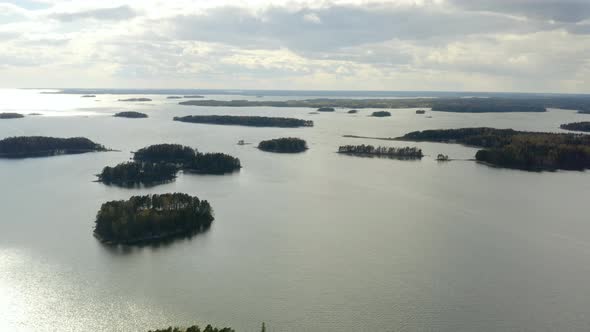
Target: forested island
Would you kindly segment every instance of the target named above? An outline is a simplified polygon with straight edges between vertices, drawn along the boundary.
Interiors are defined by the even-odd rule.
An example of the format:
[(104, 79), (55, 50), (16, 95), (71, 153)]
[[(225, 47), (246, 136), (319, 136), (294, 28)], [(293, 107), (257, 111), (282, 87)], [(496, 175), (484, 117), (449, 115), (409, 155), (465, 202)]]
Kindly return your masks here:
[(0, 140), (0, 158), (20, 158), (33, 157), (50, 156), (68, 154), (76, 154), (99, 151), (108, 151), (105, 147), (90, 140), (82, 137), (70, 138), (61, 138), (37, 136), (28, 136), (26, 137), (11, 137)]
[(183, 98), (188, 99), (200, 99), (205, 97), (201, 95), (186, 95), (184, 96), (183, 97)]
[[(169, 327), (165, 329), (151, 330), (147, 331), (150, 332), (235, 332), (235, 330), (230, 328), (222, 328), (212, 327), (211, 325), (207, 325), (202, 331), (197, 325), (194, 325), (188, 328), (184, 329), (183, 329), (176, 327)], [(263, 329), (262, 332), (266, 332)]]
[(390, 147), (366, 145), (351, 145), (339, 146), (338, 153), (353, 155), (364, 156), (392, 157), (403, 159), (421, 159), (423, 156), (422, 150), (415, 147), (406, 147), (400, 148), (394, 147)]
[(141, 162), (133, 161), (119, 164), (113, 167), (106, 166), (98, 176), (100, 182), (107, 184), (114, 184), (120, 186), (128, 187), (143, 184), (147, 185), (161, 183), (175, 179), (178, 168), (175, 164), (167, 163)]
[(126, 102), (149, 102), (153, 100), (149, 98), (129, 98), (127, 99), (120, 99), (117, 101)]
[(19, 113), (11, 113), (7, 112), (9, 113), (0, 113), (0, 119), (13, 119), (24, 118), (24, 115), (23, 115)]
[(258, 148), (263, 151), (281, 153), (297, 153), (306, 151), (308, 149), (306, 141), (298, 138), (289, 137), (287, 138), (281, 138), (262, 141), (259, 143)]
[(317, 112), (335, 112), (335, 109), (332, 107), (321, 107), (317, 109)]
[(114, 117), (135, 118), (148, 118), (148, 115), (140, 112), (130, 111), (126, 111), (124, 112), (120, 112), (115, 114)]
[(371, 114), (372, 117), (390, 117), (391, 115), (391, 113), (387, 111), (376, 111)]
[(509, 129), (473, 128), (430, 130), (411, 132), (395, 140), (457, 143), (484, 148), (476, 153), (476, 160), (496, 166), (526, 170), (581, 170), (590, 168), (590, 135), (555, 133), (529, 132), (517, 131)]
[(275, 117), (251, 116), (240, 116), (218, 115), (192, 115), (194, 116), (174, 117), (174, 121), (193, 123), (225, 125), (235, 125), (261, 127), (280, 127), (284, 128), (307, 127), (313, 126), (313, 121), (297, 119), (293, 118)]
[(358, 110), (352, 109), (354, 110), (350, 110), (346, 113), (350, 114), (354, 114), (358, 113)]
[(590, 122), (585, 121), (587, 122), (579, 122), (564, 124), (561, 125), (560, 128), (565, 130), (576, 131), (590, 132)]
[(177, 144), (157, 144), (141, 149), (134, 153), (134, 160), (144, 162), (168, 163), (176, 165), (178, 169), (182, 169), (186, 171), (203, 174), (222, 174), (234, 172), (241, 168), (241, 163), (239, 159), (229, 155), (221, 153), (202, 153), (195, 149)]
[(261, 100), (250, 101), (246, 100), (233, 100), (229, 101), (213, 100), (194, 100), (180, 102), (180, 105), (238, 107), (258, 107), (262, 106), (273, 107), (300, 107), (313, 108), (334, 107), (355, 109), (370, 108), (395, 109), (404, 108), (430, 108), (435, 111), (473, 113), (498, 112), (543, 112), (548, 108), (556, 108), (577, 110), (581, 112), (590, 112), (590, 97), (584, 96), (542, 96), (527, 96), (476, 98), (411, 98), (389, 99), (378, 98), (364, 99), (344, 99), (320, 98), (314, 99), (281, 101)]
[(207, 201), (181, 193), (171, 193), (159, 195), (133, 196), (129, 200), (112, 201), (103, 203), (96, 217), (94, 233), (97, 238), (105, 243), (116, 244), (134, 244), (158, 241), (163, 239), (182, 236), (189, 236), (207, 230), (214, 219), (212, 208)]
[(97, 96), (92, 94), (90, 95), (82, 95), (81, 98), (94, 98)]
[(178, 96), (168, 96), (167, 99), (182, 99), (182, 97)]

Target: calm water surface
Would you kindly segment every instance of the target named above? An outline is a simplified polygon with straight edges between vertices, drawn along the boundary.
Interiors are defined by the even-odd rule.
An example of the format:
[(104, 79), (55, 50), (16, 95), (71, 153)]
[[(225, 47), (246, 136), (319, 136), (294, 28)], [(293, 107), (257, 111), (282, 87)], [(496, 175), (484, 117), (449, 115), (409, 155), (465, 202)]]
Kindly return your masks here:
[[(241, 331), (257, 331), (263, 320), (271, 331), (524, 331), (560, 330), (581, 331), (590, 329), (590, 222), (587, 211), (590, 183), (589, 172), (531, 173), (493, 168), (466, 161), (437, 163), (433, 157), (440, 152), (455, 158), (472, 158), (477, 150), (459, 145), (416, 143), (428, 156), (421, 161), (401, 161), (343, 156), (334, 153), (339, 145), (364, 143), (401, 146), (409, 143), (342, 138), (343, 134), (396, 137), (412, 130), (482, 126), (540, 131), (557, 131), (560, 123), (590, 119), (573, 111), (555, 110), (542, 114), (463, 114), (428, 112), (433, 118), (416, 115), (414, 109), (393, 111), (392, 118), (369, 118), (370, 109), (351, 116), (344, 109), (331, 114), (310, 115), (310, 108), (211, 108), (180, 106), (162, 96), (151, 96), (153, 103), (117, 103), (124, 96), (102, 95), (88, 99), (73, 95), (40, 95), (38, 91), (0, 90), (0, 110), (45, 114), (17, 120), (0, 120), (0, 138), (19, 135), (84, 136), (121, 152), (96, 153), (58, 157), (0, 161), (0, 331), (139, 331), (176, 324), (208, 323), (231, 326)], [(216, 211), (216, 220), (208, 233), (154, 247), (105, 247), (91, 237), (95, 214), (103, 202), (145, 193), (184, 192), (209, 200)], [(151, 188), (123, 189), (92, 182), (102, 167), (130, 159), (130, 152), (150, 144), (169, 142), (189, 145), (204, 151), (226, 152), (242, 159), (242, 172), (224, 176), (180, 175), (175, 182)], [(236, 114), (290, 116), (315, 120), (314, 128), (288, 129), (221, 126), (173, 122), (171, 117), (194, 114)], [(252, 143), (283, 136), (295, 136), (307, 139), (311, 149), (300, 155), (265, 154), (252, 146), (235, 145), (240, 138)], [(110, 115), (123, 109), (147, 112), (151, 118), (138, 120), (114, 118)], [(213, 99), (254, 99), (241, 96), (206, 96)]]

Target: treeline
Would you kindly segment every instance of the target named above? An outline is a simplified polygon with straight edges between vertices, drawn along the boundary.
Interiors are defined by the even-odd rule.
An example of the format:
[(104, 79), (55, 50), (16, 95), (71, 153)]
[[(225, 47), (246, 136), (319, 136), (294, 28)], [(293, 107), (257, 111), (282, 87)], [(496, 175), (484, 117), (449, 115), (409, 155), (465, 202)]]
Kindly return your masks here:
[(169, 181), (175, 178), (178, 170), (176, 164), (166, 163), (142, 162), (133, 161), (119, 164), (114, 167), (106, 166), (98, 176), (100, 181), (107, 184), (114, 184), (122, 186), (130, 186), (138, 184), (152, 184)]
[(182, 164), (191, 160), (195, 157), (196, 153), (195, 149), (187, 146), (183, 146), (179, 144), (156, 144), (141, 149), (135, 152), (133, 159), (140, 161), (163, 162), (178, 163)]
[(561, 129), (573, 131), (577, 131), (590, 132), (590, 122), (577, 122), (573, 123), (563, 124), (560, 127)]
[(451, 112), (466, 113), (492, 113), (515, 112), (545, 112), (546, 110), (542, 103), (537, 101), (532, 101), (498, 98), (460, 98), (454, 99), (437, 100), (433, 101), (432, 110), (435, 111)]
[(4, 113), (0, 113), (0, 119), (13, 119), (24, 118), (24, 115), (23, 115), (19, 113), (14, 113), (6, 112)]
[(208, 201), (180, 193), (156, 195), (134, 196), (126, 201), (112, 201), (104, 203), (97, 214), (94, 232), (97, 237), (103, 241), (111, 243), (134, 244), (134, 243), (154, 241), (170, 237), (193, 234), (208, 229), (214, 219), (212, 209)]
[(296, 153), (305, 151), (308, 147), (306, 141), (298, 138), (289, 137), (287, 138), (281, 138), (262, 141), (259, 143), (258, 148), (261, 150), (269, 152), (290, 153)]
[(136, 98), (120, 99), (117, 101), (126, 102), (149, 102), (153, 100), (149, 98), (145, 98), (141, 97), (143, 98)]
[(120, 112), (115, 114), (114, 117), (135, 118), (148, 118), (148, 115), (140, 112), (130, 111), (126, 111), (124, 112)]
[(227, 328), (222, 328), (212, 327), (211, 325), (207, 325), (202, 331), (197, 325), (194, 325), (186, 329), (182, 329), (177, 327), (169, 327), (166, 329), (151, 330), (147, 332), (235, 332), (235, 330), (225, 327)]
[(211, 115), (192, 115), (194, 116), (174, 117), (174, 120), (183, 122), (212, 124), (225, 125), (235, 125), (261, 127), (282, 127), (286, 128), (303, 127), (309, 127), (313, 126), (313, 121), (292, 118), (276, 117), (248, 116)]
[(97, 151), (106, 151), (105, 147), (90, 140), (82, 137), (68, 138), (61, 138), (37, 136), (10, 137), (0, 140), (0, 157), (12, 158), (16, 158), (38, 156), (47, 156), (63, 154), (73, 154)]
[(497, 166), (525, 170), (581, 170), (590, 168), (590, 136), (577, 134), (567, 134), (528, 132), (517, 131), (510, 129), (476, 128), (464, 128), (460, 129), (430, 130), (409, 133), (397, 139), (401, 140), (458, 143), (485, 148), (476, 153), (476, 160)]
[(387, 156), (387, 157), (412, 158), (416, 158), (418, 159), (423, 157), (422, 150), (415, 147), (401, 147), (403, 148), (393, 147), (377, 146), (377, 147), (370, 145), (345, 145), (339, 147), (338, 153), (357, 155)]
[(335, 112), (335, 109), (332, 107), (321, 107), (317, 109), (317, 112)]

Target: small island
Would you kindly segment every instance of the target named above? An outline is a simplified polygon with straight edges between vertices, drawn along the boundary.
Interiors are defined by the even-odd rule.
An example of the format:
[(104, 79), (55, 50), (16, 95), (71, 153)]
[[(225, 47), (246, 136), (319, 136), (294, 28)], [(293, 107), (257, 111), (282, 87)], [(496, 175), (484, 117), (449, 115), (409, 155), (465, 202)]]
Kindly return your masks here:
[[(184, 329), (183, 329), (176, 327), (169, 327), (165, 329), (150, 330), (147, 332), (235, 332), (235, 330), (227, 327), (223, 328), (212, 327), (211, 325), (207, 325), (202, 331), (199, 326), (195, 325), (194, 325)], [(263, 327), (262, 332), (265, 332), (265, 329)]]
[(117, 101), (124, 102), (149, 102), (153, 100), (149, 98), (129, 98), (127, 99), (120, 99)]
[(317, 109), (317, 112), (335, 112), (335, 109), (332, 107), (321, 107)]
[(388, 157), (392, 157), (402, 159), (421, 159), (423, 156), (422, 150), (415, 147), (402, 147), (404, 148), (391, 147), (377, 146), (377, 147), (370, 145), (346, 145), (339, 147), (338, 153), (359, 156), (369, 156)]
[(475, 159), (480, 162), (494, 166), (532, 171), (555, 170), (581, 170), (590, 168), (590, 135), (561, 133), (526, 132), (509, 129), (498, 129), (481, 127), (475, 128), (429, 130), (412, 132), (395, 139), (406, 141), (418, 141), (456, 143), (483, 148), (476, 153)]
[(120, 112), (115, 114), (114, 117), (131, 118), (148, 118), (148, 115), (143, 113), (132, 111), (126, 111), (124, 112)]
[(97, 214), (95, 225), (94, 234), (100, 241), (111, 244), (128, 244), (128, 245), (154, 242), (165, 239), (183, 236), (190, 236), (208, 229), (214, 219), (213, 210), (207, 201), (181, 193), (170, 193), (159, 195), (134, 196), (126, 201), (111, 201), (103, 204)]
[(187, 96), (183, 96), (183, 98), (188, 99), (198, 99), (205, 98), (204, 96), (198, 95), (185, 95)]
[(312, 127), (314, 121), (297, 119), (293, 118), (275, 117), (251, 116), (240, 116), (218, 115), (192, 115), (194, 116), (174, 117), (174, 121), (193, 123), (225, 125), (235, 125), (261, 127), (279, 127), (284, 128), (307, 127)]
[(350, 110), (346, 113), (350, 114), (354, 114), (358, 113), (358, 110), (354, 109), (352, 110)]
[(0, 113), (0, 119), (15, 119), (24, 118), (24, 115), (23, 115), (19, 113)]
[(263, 151), (269, 152), (282, 153), (298, 153), (306, 151), (308, 149), (306, 141), (298, 138), (288, 137), (290, 138), (281, 138), (262, 141), (259, 143), (258, 148)]
[(43, 114), (39, 113), (30, 113), (27, 115), (32, 116), (40, 116)]
[(108, 184), (112, 184), (125, 187), (135, 186), (141, 184), (148, 185), (162, 183), (173, 180), (176, 176), (178, 169), (175, 164), (163, 163), (141, 162), (133, 161), (119, 164), (114, 167), (105, 167), (100, 174), (98, 174), (99, 181)]
[(587, 122), (579, 122), (564, 124), (561, 125), (560, 128), (565, 130), (574, 131), (590, 132), (590, 122), (586, 121)]
[(71, 138), (61, 138), (37, 136), (30, 136), (26, 137), (11, 137), (0, 140), (0, 158), (19, 158), (36, 157), (51, 156), (69, 154), (77, 154), (89, 152), (108, 151), (104, 146), (93, 142), (86, 138), (81, 137)]
[(414, 113), (421, 115), (419, 114), (424, 114), (427, 112), (424, 110), (416, 110), (416, 112)]
[(387, 111), (376, 111), (371, 114), (372, 117), (390, 117), (391, 115), (391, 113)]
[(159, 144), (143, 148), (134, 153), (134, 160), (144, 162), (168, 163), (176, 165), (177, 169), (182, 169), (188, 172), (203, 174), (214, 174), (219, 175), (233, 172), (241, 169), (241, 163), (239, 159), (229, 155), (221, 153), (202, 153), (195, 149), (177, 144)]
[(182, 97), (180, 96), (168, 96), (167, 99), (182, 99)]
[(81, 98), (94, 98), (97, 96), (93, 94), (88, 94), (86, 95), (82, 95)]

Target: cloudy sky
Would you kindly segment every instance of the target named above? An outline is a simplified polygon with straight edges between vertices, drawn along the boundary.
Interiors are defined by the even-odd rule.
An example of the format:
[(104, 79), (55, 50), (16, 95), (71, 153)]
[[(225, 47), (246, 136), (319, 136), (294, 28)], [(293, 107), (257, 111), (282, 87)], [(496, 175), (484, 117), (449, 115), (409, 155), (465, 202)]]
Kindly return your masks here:
[(237, 88), (270, 89), (499, 91), (590, 93), (590, 0), (303, 0), (283, 1), (261, 0), (174, 0), (87, 0), (81, 1), (45, 0), (0, 0), (0, 87), (110, 87), (133, 88)]

